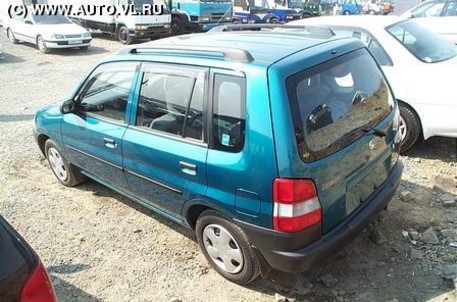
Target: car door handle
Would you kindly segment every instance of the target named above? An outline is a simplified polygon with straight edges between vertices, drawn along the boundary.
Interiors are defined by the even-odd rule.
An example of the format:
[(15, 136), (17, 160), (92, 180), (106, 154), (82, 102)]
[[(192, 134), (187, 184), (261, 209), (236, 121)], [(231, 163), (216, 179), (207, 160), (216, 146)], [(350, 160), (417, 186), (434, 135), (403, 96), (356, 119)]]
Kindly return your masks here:
[(108, 138), (103, 138), (104, 145), (109, 148), (113, 148), (111, 149), (117, 148), (117, 144), (116, 144), (115, 140)]
[(190, 175), (196, 175), (197, 170), (197, 166), (193, 164), (188, 163), (183, 161), (180, 161), (179, 164), (183, 172)]

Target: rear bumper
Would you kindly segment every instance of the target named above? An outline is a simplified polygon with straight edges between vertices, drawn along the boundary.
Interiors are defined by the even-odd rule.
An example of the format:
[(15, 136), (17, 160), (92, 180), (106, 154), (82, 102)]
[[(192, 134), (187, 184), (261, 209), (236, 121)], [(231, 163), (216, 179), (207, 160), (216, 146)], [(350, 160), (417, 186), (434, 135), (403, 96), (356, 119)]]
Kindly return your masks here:
[(282, 271), (293, 273), (305, 271), (315, 264), (335, 254), (356, 237), (385, 208), (392, 198), (400, 182), (403, 168), (403, 165), (399, 160), (391, 173), (389, 177), (377, 191), (372, 194), (369, 200), (365, 201), (365, 205), (361, 207), (337, 227), (327, 234), (321, 237), (321, 229), (320, 225), (314, 227), (301, 232), (290, 234), (279, 232), (238, 221), (237, 222), (246, 234), (252, 244), (263, 256), (270, 267)]

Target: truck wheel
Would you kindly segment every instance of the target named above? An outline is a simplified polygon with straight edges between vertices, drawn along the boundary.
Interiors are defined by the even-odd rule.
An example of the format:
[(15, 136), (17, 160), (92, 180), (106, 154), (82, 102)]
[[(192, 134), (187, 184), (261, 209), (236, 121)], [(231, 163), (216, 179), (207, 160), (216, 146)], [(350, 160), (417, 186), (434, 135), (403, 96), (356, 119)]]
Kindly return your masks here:
[(132, 43), (132, 39), (129, 34), (129, 29), (125, 26), (121, 26), (118, 30), (118, 40), (123, 44), (128, 45)]
[(413, 110), (408, 106), (402, 103), (399, 103), (400, 115), (400, 123), (399, 130), (401, 137), (401, 153), (403, 153), (411, 148), (416, 142), (418, 140), (421, 133), (421, 125), (419, 119)]
[(269, 21), (270, 24), (279, 24), (280, 23), (278, 19), (276, 18), (271, 18)]
[(242, 229), (218, 212), (209, 210), (202, 213), (197, 220), (196, 227), (196, 233), (198, 242), (203, 254), (217, 272), (230, 281), (240, 284), (246, 284), (252, 282), (259, 276), (260, 272), (259, 262), (255, 253)]
[(186, 33), (185, 32), (185, 30), (184, 23), (181, 18), (177, 17), (173, 17), (172, 19), (171, 30), (172, 35), (177, 35)]

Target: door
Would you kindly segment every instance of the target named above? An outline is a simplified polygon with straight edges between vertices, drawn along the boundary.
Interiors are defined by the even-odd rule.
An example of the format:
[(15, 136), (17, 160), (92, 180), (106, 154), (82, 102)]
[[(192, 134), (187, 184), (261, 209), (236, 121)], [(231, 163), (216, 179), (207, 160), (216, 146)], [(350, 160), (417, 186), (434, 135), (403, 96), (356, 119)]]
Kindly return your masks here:
[(208, 73), (206, 69), (177, 67), (147, 63), (142, 66), (142, 80), (138, 84), (139, 94), (130, 127), (126, 131), (123, 141), (124, 169), (131, 193), (156, 208), (177, 217), (181, 216), (181, 210), (185, 201), (203, 196), (206, 191), (206, 164), (207, 148), (203, 133), (204, 127), (204, 107)]
[(122, 63), (111, 63), (100, 65), (90, 76), (75, 99), (75, 112), (63, 115), (62, 132), (62, 139), (70, 161), (97, 179), (110, 185), (124, 189), (128, 188), (122, 168), (122, 138), (127, 128), (126, 115), (127, 103), (132, 96), (131, 89), (138, 65), (134, 62), (124, 62)]

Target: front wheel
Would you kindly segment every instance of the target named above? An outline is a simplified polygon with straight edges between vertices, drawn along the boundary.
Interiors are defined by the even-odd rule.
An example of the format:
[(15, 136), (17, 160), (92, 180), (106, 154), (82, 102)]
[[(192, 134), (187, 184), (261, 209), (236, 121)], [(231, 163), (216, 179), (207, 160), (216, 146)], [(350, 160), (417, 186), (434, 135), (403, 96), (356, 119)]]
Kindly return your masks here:
[(38, 36), (37, 39), (37, 45), (40, 51), (45, 54), (49, 54), (50, 52), (49, 48), (48, 48), (44, 39), (42, 36)]
[(50, 139), (45, 142), (45, 151), (46, 157), (48, 161), (52, 171), (60, 183), (68, 187), (73, 187), (81, 183), (85, 180), (84, 176), (72, 165), (71, 165), (61, 153), (55, 142)]
[(217, 272), (230, 281), (240, 284), (247, 284), (255, 280), (260, 275), (260, 269), (257, 257), (246, 236), (240, 228), (218, 212), (211, 210), (207, 210), (198, 219), (196, 225), (196, 231), (198, 243), (206, 258)]
[(280, 23), (278, 19), (276, 18), (271, 18), (269, 21), (270, 24), (279, 24)]
[(421, 133), (421, 125), (419, 119), (413, 110), (408, 106), (399, 102), (400, 116), (400, 122), (399, 129), (401, 140), (401, 152), (409, 150), (417, 141)]
[(128, 45), (132, 43), (132, 38), (130, 37), (129, 30), (126, 26), (121, 26), (118, 30), (118, 40), (123, 44)]
[(7, 31), (7, 37), (8, 37), (10, 42), (13, 44), (17, 44), (18, 42), (19, 41), (15, 38), (14, 31), (13, 33), (12, 29), (9, 28)]

